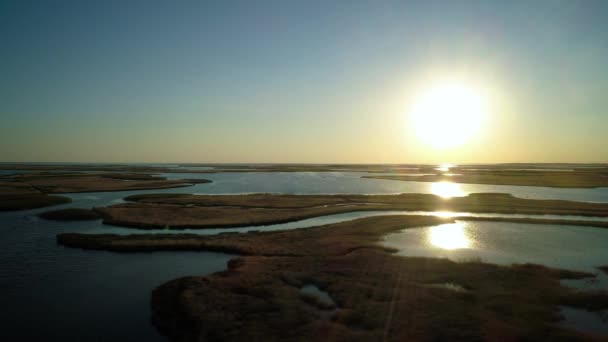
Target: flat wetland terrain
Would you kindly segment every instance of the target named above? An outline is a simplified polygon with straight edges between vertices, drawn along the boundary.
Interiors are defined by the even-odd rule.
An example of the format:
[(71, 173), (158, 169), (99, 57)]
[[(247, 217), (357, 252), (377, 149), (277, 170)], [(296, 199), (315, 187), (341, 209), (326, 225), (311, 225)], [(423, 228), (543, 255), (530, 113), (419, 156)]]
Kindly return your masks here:
[(199, 195), (177, 194), (151, 194), (126, 197), (129, 202), (95, 209), (104, 219), (107, 224), (139, 228), (216, 228), (274, 224), (301, 220), (314, 217), (357, 211), (381, 211), (396, 210), (419, 211), (453, 211), (479, 213), (532, 214), (576, 215), (604, 217), (608, 215), (608, 204), (565, 201), (561, 200), (536, 200), (516, 198), (507, 194), (472, 194), (468, 196), (448, 199), (433, 195), (424, 194), (376, 195), (285, 195), (263, 194), (241, 195)]
[[(297, 229), (274, 231), (226, 232), (222, 228), (272, 225), (338, 214), (367, 211), (462, 212), (472, 214), (457, 219), (608, 228), (608, 203), (526, 199), (502, 193), (473, 193), (467, 196), (446, 198), (430, 194), (408, 193), (385, 195), (357, 194), (329, 194), (309, 195), (256, 193), (231, 195), (164, 193), (138, 193), (121, 199), (124, 203), (108, 200), (87, 208), (62, 206), (58, 210), (46, 209), (23, 213), (37, 216), (36, 220), (75, 227), (96, 227), (102, 224), (143, 229), (215, 228), (213, 235), (139, 232), (135, 234), (90, 234), (85, 230), (50, 232), (60, 247), (128, 253), (182, 251), (227, 253), (237, 256), (230, 260), (225, 271), (206, 275), (194, 274), (158, 285), (151, 295), (151, 320), (158, 331), (175, 341), (230, 340), (260, 340), (269, 341), (302, 340), (377, 341), (436, 340), (600, 340), (606, 337), (564, 327), (560, 307), (567, 307), (599, 312), (608, 309), (607, 289), (585, 290), (565, 287), (561, 281), (594, 279), (608, 270), (608, 254), (595, 273), (579, 270), (561, 270), (533, 264), (497, 265), (471, 260), (457, 262), (446, 259), (401, 256), (380, 242), (386, 235), (406, 230), (452, 223), (456, 219), (421, 215), (384, 215)], [(448, 169), (424, 165), (89, 165), (45, 165), (3, 164), (1, 170), (28, 170), (23, 173), (0, 176), (0, 210), (23, 210), (68, 203), (71, 199), (59, 194), (167, 189), (211, 182), (203, 179), (167, 179), (157, 173), (288, 172), (368, 172), (367, 177), (424, 182), (446, 181), (467, 183), (586, 188), (608, 186), (608, 168), (604, 165), (529, 165), (461, 166)], [(329, 302), (302, 290), (312, 287), (328, 296)], [(549, 217), (507, 217), (511, 215), (553, 215)], [(497, 214), (492, 217), (475, 217), (475, 213)], [(369, 181), (356, 175), (357, 182)]]

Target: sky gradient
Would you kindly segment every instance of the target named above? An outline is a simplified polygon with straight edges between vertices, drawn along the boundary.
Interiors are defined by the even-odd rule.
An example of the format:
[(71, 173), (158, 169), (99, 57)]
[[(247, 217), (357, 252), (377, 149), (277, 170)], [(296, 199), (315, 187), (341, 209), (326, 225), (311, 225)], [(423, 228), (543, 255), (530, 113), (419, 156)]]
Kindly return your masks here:
[[(0, 1), (0, 162), (46, 161), (71, 162), (218, 162), (386, 163), (608, 162), (608, 1), (176, 1)], [(471, 82), (487, 96), (490, 110), (480, 134), (458, 149), (437, 151), (421, 143), (412, 130), (408, 108), (425, 86), (437, 80), (454, 77)]]

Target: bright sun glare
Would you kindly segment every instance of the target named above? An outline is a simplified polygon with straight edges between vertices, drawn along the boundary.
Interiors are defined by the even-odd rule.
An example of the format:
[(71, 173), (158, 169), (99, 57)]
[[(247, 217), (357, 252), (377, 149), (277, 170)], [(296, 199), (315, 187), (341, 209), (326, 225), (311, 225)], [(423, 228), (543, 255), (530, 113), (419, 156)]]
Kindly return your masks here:
[(461, 188), (460, 184), (456, 183), (448, 182), (442, 181), (444, 182), (439, 182), (431, 183), (430, 188), (431, 193), (435, 195), (439, 196), (443, 198), (462, 197), (467, 195)]
[(444, 224), (430, 228), (428, 237), (430, 244), (436, 247), (444, 249), (451, 250), (471, 247), (471, 241), (467, 235), (464, 223), (460, 222)]
[(445, 149), (460, 146), (472, 137), (478, 132), (487, 113), (486, 102), (479, 92), (468, 86), (458, 83), (447, 83), (433, 87), (418, 99), (411, 110), (411, 114), (416, 133), (422, 141), (438, 149)]

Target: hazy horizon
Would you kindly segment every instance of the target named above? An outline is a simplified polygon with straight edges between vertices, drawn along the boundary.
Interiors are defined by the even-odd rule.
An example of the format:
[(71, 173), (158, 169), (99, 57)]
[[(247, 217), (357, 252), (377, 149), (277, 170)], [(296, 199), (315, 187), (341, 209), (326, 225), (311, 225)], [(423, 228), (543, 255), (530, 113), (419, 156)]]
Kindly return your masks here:
[(602, 162), (508, 162), (486, 163), (409, 163), (405, 162), (401, 163), (381, 163), (383, 162), (371, 163), (325, 162), (326, 163), (308, 162), (304, 163), (294, 162), (187, 162), (180, 161), (170, 162), (157, 161), (147, 162), (135, 161), (131, 162), (127, 161), (94, 161), (94, 162), (80, 161), (1, 161), (0, 165), (24, 165), (43, 164), (66, 165), (78, 164), (85, 165), (180, 165), (238, 165), (324, 165), (342, 165), (346, 166), (367, 165), (397, 165), (414, 166), (419, 165), (438, 166), (449, 165), (450, 167), (463, 166), (488, 165), (543, 165), (547, 166), (554, 165), (586, 165), (590, 166), (597, 165), (607, 165), (608, 163)]
[[(47, 2), (1, 1), (0, 6), (0, 38), (3, 42), (0, 69), (4, 81), (0, 86), (0, 162), (205, 163), (429, 164), (441, 163), (608, 163), (608, 112), (608, 38), (608, 2), (602, 1), (448, 1), (321, 2), (313, 1), (177, 1), (67, 1)], [(479, 128), (454, 144), (457, 134), (434, 146), (427, 144), (451, 132), (430, 129), (412, 119), (411, 108), (435, 86), (449, 81), (468, 86), (487, 104)], [(468, 128), (467, 103), (449, 117), (444, 112), (438, 121), (449, 120), (456, 131)]]

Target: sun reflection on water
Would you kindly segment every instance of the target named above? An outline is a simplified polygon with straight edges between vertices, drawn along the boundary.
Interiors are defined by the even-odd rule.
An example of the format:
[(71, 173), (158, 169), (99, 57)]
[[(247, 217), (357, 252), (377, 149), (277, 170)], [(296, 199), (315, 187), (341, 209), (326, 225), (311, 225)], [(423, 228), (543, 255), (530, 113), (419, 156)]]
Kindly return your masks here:
[(436, 247), (448, 250), (470, 248), (472, 243), (470, 238), (467, 235), (465, 228), (465, 224), (461, 222), (444, 224), (429, 228), (428, 240), (430, 244)]
[(455, 165), (447, 163), (443, 164), (442, 164), (435, 168), (435, 170), (443, 172), (448, 172), (450, 169), (451, 168), (455, 166)]
[(466, 196), (466, 194), (461, 188), (460, 184), (444, 181), (440, 182), (432, 183), (430, 190), (432, 194), (445, 198), (460, 197)]
[(433, 216), (444, 218), (450, 218), (458, 216), (458, 213), (453, 212), (449, 211), (437, 211), (432, 213)]

